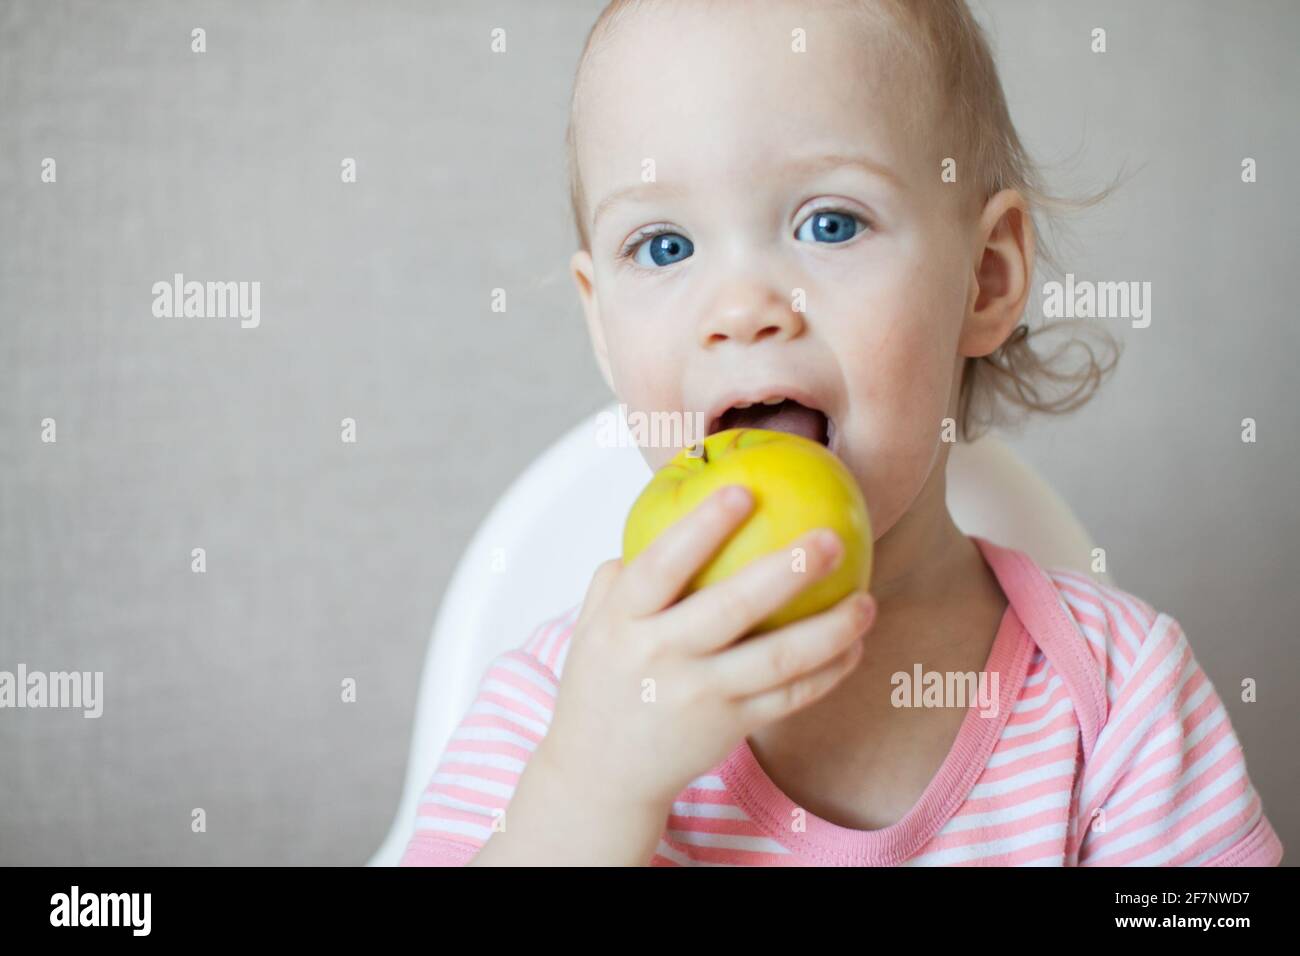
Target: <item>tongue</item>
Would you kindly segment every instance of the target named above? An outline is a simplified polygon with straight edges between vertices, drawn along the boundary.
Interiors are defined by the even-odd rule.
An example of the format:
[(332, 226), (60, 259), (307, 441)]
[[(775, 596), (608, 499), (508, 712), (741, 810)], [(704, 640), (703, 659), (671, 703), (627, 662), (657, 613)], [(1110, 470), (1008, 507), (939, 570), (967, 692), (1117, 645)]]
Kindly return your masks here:
[(731, 409), (723, 417), (720, 423), (722, 428), (760, 428), (797, 434), (823, 444), (827, 441), (826, 419), (823, 414), (791, 400), (787, 400), (778, 405), (756, 405), (743, 409)]

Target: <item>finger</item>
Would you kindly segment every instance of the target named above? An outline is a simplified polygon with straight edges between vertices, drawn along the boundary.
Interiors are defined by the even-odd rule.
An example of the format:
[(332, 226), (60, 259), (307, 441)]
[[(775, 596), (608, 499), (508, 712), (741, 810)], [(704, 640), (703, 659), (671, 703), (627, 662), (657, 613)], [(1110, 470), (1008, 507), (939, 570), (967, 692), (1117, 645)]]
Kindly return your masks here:
[(627, 565), (625, 574), (621, 576), (620, 589), (625, 602), (624, 607), (634, 616), (643, 616), (656, 613), (675, 601), (696, 572), (706, 563), (752, 508), (753, 495), (744, 486), (732, 485), (718, 490), (667, 529)]
[(875, 620), (875, 600), (864, 592), (855, 592), (827, 610), (739, 644), (713, 656), (710, 661), (717, 670), (717, 684), (729, 698), (743, 698), (782, 687), (827, 665), (855, 644), (862, 644), (861, 638)]
[(743, 721), (749, 726), (756, 727), (767, 725), (808, 706), (826, 695), (854, 670), (864, 653), (862, 641), (857, 640), (845, 651), (823, 666), (786, 684), (743, 699), (739, 703)]
[[(817, 529), (801, 536), (789, 547), (758, 558), (731, 576), (687, 597), (663, 616), (663, 628), (687, 650), (702, 654), (720, 650), (752, 630), (767, 617), (784, 606), (801, 591), (823, 577), (835, 567), (843, 553), (844, 547), (838, 536), (828, 529)], [(807, 556), (805, 569), (797, 570), (792, 567), (791, 554), (801, 547)]]
[(575, 631), (578, 624), (583, 623), (604, 601), (623, 567), (621, 559), (611, 558), (601, 563), (594, 572), (577, 619), (575, 623)]

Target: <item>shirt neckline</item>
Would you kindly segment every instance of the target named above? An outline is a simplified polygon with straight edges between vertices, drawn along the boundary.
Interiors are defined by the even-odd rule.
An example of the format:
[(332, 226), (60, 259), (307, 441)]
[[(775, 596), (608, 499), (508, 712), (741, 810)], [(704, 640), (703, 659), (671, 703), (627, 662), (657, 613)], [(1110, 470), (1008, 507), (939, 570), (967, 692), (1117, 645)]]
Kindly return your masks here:
[(797, 806), (773, 781), (759, 763), (747, 738), (743, 739), (720, 766), (717, 772), (739, 805), (768, 836), (796, 854), (822, 865), (894, 865), (907, 859), (927, 844), (965, 801), (977, 781), (1010, 716), (1026, 676), (1033, 645), (1014, 605), (1023, 579), (1022, 566), (1002, 559), (1003, 549), (981, 537), (971, 536), (997, 577), (1008, 601), (983, 670), (999, 674), (999, 702), (996, 716), (980, 717), (978, 702), (972, 702), (944, 761), (917, 801), (900, 820), (882, 829), (862, 830), (840, 826), (803, 809), (805, 830), (797, 833), (791, 826)]

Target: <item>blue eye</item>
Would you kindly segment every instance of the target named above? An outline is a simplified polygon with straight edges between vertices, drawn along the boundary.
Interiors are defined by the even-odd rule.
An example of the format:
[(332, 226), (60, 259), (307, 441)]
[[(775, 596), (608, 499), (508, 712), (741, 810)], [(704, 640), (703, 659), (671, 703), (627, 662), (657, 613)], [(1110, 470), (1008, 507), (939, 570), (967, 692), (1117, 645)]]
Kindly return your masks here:
[[(658, 232), (642, 238), (640, 242), (624, 252), (624, 256), (629, 256), (639, 265), (646, 267), (663, 267), (682, 260), (693, 254), (693, 245), (690, 240), (680, 234), (669, 232)], [(649, 261), (645, 260), (648, 252)]]
[(801, 225), (795, 234), (797, 239), (831, 243), (841, 243), (853, 238), (859, 230), (860, 219), (850, 214), (828, 210), (814, 212)]

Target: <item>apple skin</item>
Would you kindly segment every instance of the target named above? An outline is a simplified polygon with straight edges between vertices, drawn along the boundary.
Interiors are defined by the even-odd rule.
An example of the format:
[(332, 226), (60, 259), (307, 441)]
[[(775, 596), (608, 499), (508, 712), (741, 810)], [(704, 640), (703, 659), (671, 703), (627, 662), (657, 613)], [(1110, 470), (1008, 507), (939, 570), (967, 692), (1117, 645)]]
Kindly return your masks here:
[(732, 483), (747, 486), (755, 500), (749, 515), (686, 586), (683, 597), (726, 578), (763, 555), (788, 548), (799, 536), (818, 527), (829, 527), (837, 533), (846, 549), (840, 564), (822, 579), (807, 587), (748, 633), (756, 634), (768, 631), (829, 608), (855, 590), (866, 590), (870, 582), (873, 548), (872, 532), (865, 501), (853, 475), (835, 455), (818, 442), (786, 432), (752, 428), (732, 428), (706, 437), (703, 454), (684, 450), (655, 474), (631, 507), (623, 532), (623, 563), (628, 564), (656, 538), (719, 489)]

